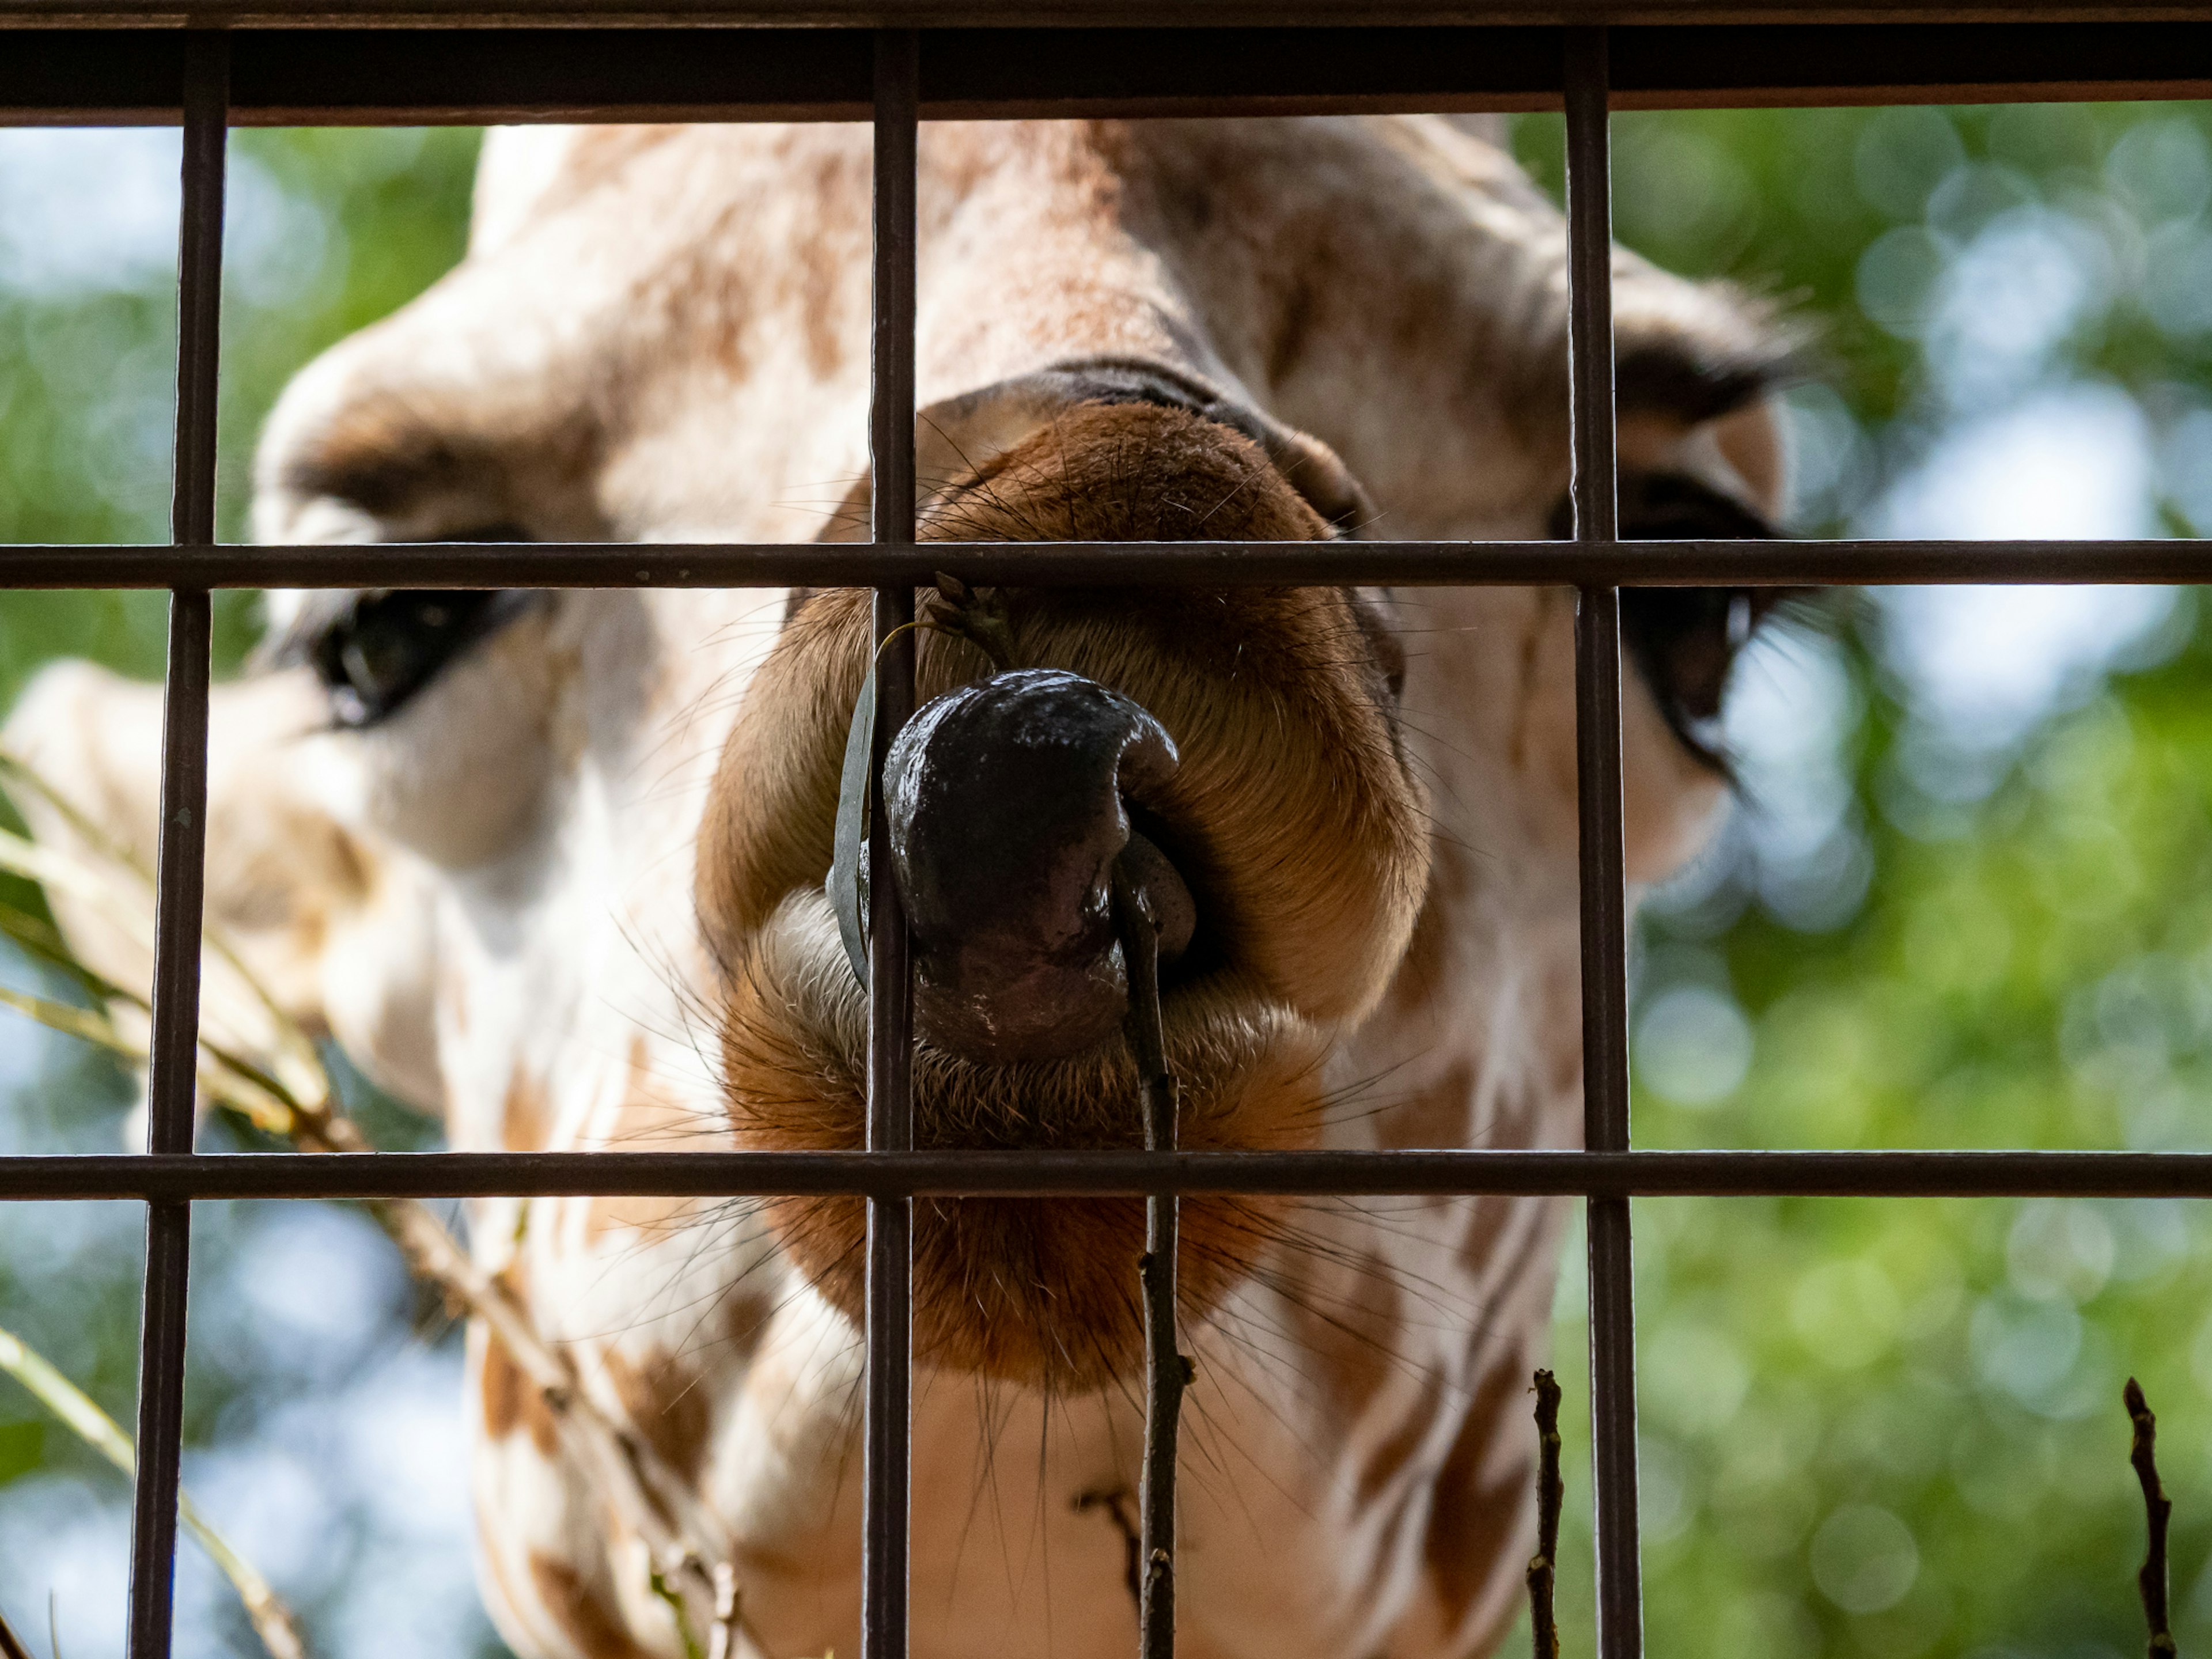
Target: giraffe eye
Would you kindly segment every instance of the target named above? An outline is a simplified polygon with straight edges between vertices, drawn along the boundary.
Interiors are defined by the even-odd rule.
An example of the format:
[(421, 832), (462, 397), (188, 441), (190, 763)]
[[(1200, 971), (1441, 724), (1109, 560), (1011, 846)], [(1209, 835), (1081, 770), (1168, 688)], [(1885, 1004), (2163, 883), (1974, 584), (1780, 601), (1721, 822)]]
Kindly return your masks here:
[[(1677, 738), (1700, 761), (1725, 771), (1718, 728), (1723, 690), (1735, 658), (1774, 604), (1791, 595), (1786, 589), (1627, 588), (1621, 596), (1622, 641)], [(1620, 477), (1620, 521), (1622, 536), (1639, 539), (1766, 539), (1779, 535), (1776, 528), (1741, 503), (1694, 478), (1681, 474), (1629, 472)], [(1571, 509), (1564, 502), (1553, 520), (1554, 535), (1571, 534)]]
[(307, 642), (303, 653), (328, 691), (334, 719), (342, 726), (358, 730), (389, 718), (468, 648), (518, 615), (536, 596), (520, 590), (367, 590), (353, 595)]

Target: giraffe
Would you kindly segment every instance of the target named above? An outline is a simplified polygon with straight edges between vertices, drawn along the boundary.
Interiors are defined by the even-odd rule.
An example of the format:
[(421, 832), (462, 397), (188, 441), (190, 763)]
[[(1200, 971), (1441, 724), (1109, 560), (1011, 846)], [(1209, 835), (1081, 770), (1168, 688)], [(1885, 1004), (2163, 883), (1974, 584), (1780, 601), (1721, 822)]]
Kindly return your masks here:
[[(1573, 1146), (1581, 1134), (1571, 595), (1547, 588), (1057, 592), (1002, 592), (1009, 674), (963, 638), (923, 634), (893, 873), (915, 919), (918, 1142), (939, 1147), (1134, 1145), (1125, 966), (1101, 908), (1116, 872), (1165, 921), (1164, 1018), (1189, 1146)], [(823, 590), (270, 593), (261, 664), (213, 696), (207, 902), (287, 1005), (467, 1149), (852, 1148), (862, 1141), (866, 1009), (829, 890), (842, 751), (869, 654), (866, 594)], [(1502, 150), (1450, 117), (929, 124), (921, 138), (916, 510), (922, 539), (1518, 538), (1559, 533), (1569, 479), (1562, 220)], [(282, 542), (504, 539), (840, 542), (866, 533), (870, 145), (865, 128), (760, 125), (512, 129), (487, 138), (465, 259), (422, 296), (305, 368), (268, 418), (257, 467), (256, 533)], [(1564, 1202), (1485, 1198), (1389, 1202), (1188, 1200), (1182, 1322), (1196, 1365), (1184, 1449), (1179, 1639), (1194, 1659), (1484, 1655), (1511, 1621), (1532, 1523), (1522, 1393), (1546, 1343)], [(727, 1528), (746, 1651), (781, 1659), (858, 1645), (859, 1201), (555, 1197), (476, 1202), (471, 1244), (581, 1378)], [(1133, 1200), (921, 1201), (917, 1206), (912, 1644), (921, 1657), (1118, 1655), (1135, 1635), (1121, 1528), (1140, 1447)], [(1784, 331), (1754, 303), (1614, 256), (1624, 532), (1763, 535), (1782, 510)], [(483, 1592), (499, 1631), (525, 1659), (678, 1659), (687, 1642), (643, 1551), (502, 1343), (473, 1328), (467, 1358)], [(1765, 605), (1746, 592), (1626, 594), (1624, 762), (1630, 878), (1640, 890), (1694, 854), (1727, 799), (1715, 725), (1730, 663)], [(158, 693), (67, 663), (28, 688), (5, 734), (117, 836), (153, 843)], [(62, 896), (64, 926), (119, 979), (143, 965)]]

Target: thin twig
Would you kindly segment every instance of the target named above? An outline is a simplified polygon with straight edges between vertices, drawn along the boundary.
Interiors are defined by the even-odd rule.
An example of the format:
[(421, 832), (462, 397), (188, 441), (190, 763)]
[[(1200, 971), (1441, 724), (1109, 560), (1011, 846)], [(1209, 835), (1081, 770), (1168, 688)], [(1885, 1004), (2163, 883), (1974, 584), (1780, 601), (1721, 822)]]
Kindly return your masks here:
[[(136, 852), (115, 839), (26, 760), (0, 748), (0, 789), (11, 783), (27, 788), (46, 801), (87, 846), (107, 862), (104, 868), (69, 850), (0, 831), (0, 849), (26, 850), (35, 857), (51, 856), (76, 866), (81, 879), (64, 872), (66, 884), (110, 911), (111, 919), (123, 921), (149, 950), (154, 946), (155, 873)], [(320, 1086), (327, 1096), (330, 1084), (310, 1036), (285, 1012), (270, 989), (248, 966), (243, 955), (220, 930), (203, 927), (203, 951), (228, 969), (269, 1018), (276, 1052), (272, 1068), (284, 1076), (295, 1093)], [(126, 918), (112, 909), (112, 884), (101, 879), (117, 870), (127, 876), (138, 901)], [(44, 884), (48, 878), (25, 870), (19, 872)]]
[(1537, 1398), (1534, 1415), (1539, 1434), (1539, 1463), (1537, 1474), (1537, 1550), (1528, 1564), (1526, 1577), (1531, 1607), (1534, 1659), (1558, 1659), (1560, 1652), (1554, 1607), (1558, 1538), (1563, 1499), (1559, 1416), (1562, 1392), (1552, 1371), (1540, 1369), (1534, 1372), (1534, 1389)]
[(997, 672), (1010, 672), (1015, 665), (1014, 641), (1009, 609), (1002, 593), (997, 589), (973, 589), (954, 575), (940, 572), (935, 575), (936, 589), (930, 622), (940, 631), (964, 639), (983, 652)]
[[(1146, 1354), (1148, 1378), (1145, 1460), (1139, 1507), (1143, 1571), (1139, 1604), (1140, 1659), (1174, 1659), (1176, 1508), (1175, 1491), (1180, 1407), (1183, 1393), (1194, 1377), (1193, 1362), (1177, 1349), (1176, 1323), (1179, 1209), (1176, 1197), (1155, 1194), (1146, 1198), (1146, 1243), (1139, 1266), (1146, 1317)], [(1158, 977), (1159, 924), (1143, 891), (1116, 864), (1112, 884), (1113, 910), (1121, 942), (1128, 984), (1129, 1011), (1126, 1030), (1139, 1074), (1147, 1151), (1172, 1151), (1176, 1145), (1177, 1090), (1165, 1057)]]
[[(41, 1356), (10, 1333), (0, 1328), (0, 1369), (16, 1379), (70, 1430), (127, 1477), (135, 1477), (137, 1455), (131, 1438), (110, 1417)], [(179, 1492), (179, 1513), (186, 1528), (235, 1589), (250, 1621), (272, 1659), (305, 1659), (306, 1649), (290, 1613), (266, 1580), (208, 1521), (187, 1494)], [(4, 1643), (0, 1643), (0, 1656), (13, 1656)]]
[(2136, 1380), (2130, 1376), (2124, 1386), (2124, 1401), (2133, 1426), (2130, 1457), (2142, 1490), (2147, 1516), (2148, 1544), (2145, 1561), (2138, 1574), (2138, 1589), (2148, 1629), (2148, 1659), (2169, 1659), (2179, 1651), (2169, 1626), (2168, 1604), (2167, 1533), (2172, 1505), (2162, 1489), (2155, 1463), (2156, 1420)]
[(716, 1601), (714, 1622), (708, 1650), (708, 1659), (736, 1659), (742, 1616), (742, 1599), (732, 1564), (724, 1561), (716, 1563), (712, 1571)]

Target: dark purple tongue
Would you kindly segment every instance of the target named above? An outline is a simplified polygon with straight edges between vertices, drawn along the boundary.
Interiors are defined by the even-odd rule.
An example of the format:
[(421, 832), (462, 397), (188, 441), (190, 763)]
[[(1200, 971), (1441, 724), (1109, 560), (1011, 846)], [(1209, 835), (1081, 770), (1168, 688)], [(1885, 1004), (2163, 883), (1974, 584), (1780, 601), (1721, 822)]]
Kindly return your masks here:
[(884, 795), (893, 874), (906, 907), (914, 942), (917, 1030), (932, 1045), (982, 1063), (1064, 1058), (1115, 1036), (1127, 1008), (1127, 975), (1113, 926), (1111, 893), (1117, 862), (1124, 880), (1144, 896), (1161, 925), (1163, 957), (1181, 954), (1194, 927), (1194, 908), (1187, 886), (1159, 849), (1132, 830), (1124, 801), (1155, 795), (1180, 763), (1174, 744), (1158, 720), (1134, 702), (1078, 674), (1042, 668), (1005, 672), (945, 694), (921, 708), (897, 736), (885, 763)]

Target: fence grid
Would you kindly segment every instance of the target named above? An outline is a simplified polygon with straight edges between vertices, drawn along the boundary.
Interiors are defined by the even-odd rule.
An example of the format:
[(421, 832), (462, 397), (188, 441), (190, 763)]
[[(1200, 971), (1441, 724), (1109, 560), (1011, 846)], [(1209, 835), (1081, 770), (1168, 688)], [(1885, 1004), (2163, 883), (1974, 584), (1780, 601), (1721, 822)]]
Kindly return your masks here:
[[(0, 22), (17, 49), (0, 77), (0, 122), (182, 121), (184, 133), (173, 532), (169, 545), (0, 549), (0, 587), (167, 587), (169, 598), (148, 1146), (143, 1155), (0, 1158), (0, 1200), (122, 1198), (147, 1203), (129, 1650), (134, 1659), (170, 1653), (191, 1204), (198, 1199), (574, 1194), (857, 1195), (867, 1200), (862, 1618), (864, 1659), (903, 1659), (907, 1648), (913, 1199), (926, 1195), (1143, 1194), (1160, 1209), (1182, 1193), (1580, 1195), (1587, 1200), (1599, 1650), (1603, 1659), (1640, 1659), (1631, 1196), (1674, 1194), (2212, 1196), (2212, 1153), (1632, 1152), (1629, 1137), (1620, 587), (1942, 582), (2194, 582), (2212, 580), (2212, 558), (2197, 542), (1654, 542), (1619, 538), (1615, 493), (1608, 111), (1629, 106), (2212, 95), (2212, 33), (2199, 21), (1869, 23), (1056, 29), (498, 27), (194, 28), (135, 0), (86, 0), (47, 18), (27, 4)], [(957, 1153), (914, 1150), (910, 962), (895, 885), (872, 889), (866, 1151), (842, 1153), (195, 1154), (192, 1146), (209, 699), (210, 590), (219, 586), (873, 586), (878, 661), (873, 792), (890, 736), (913, 708), (913, 592), (941, 569), (978, 585), (1557, 584), (1574, 587), (1586, 1146), (1580, 1152)], [(954, 115), (1225, 113), (1564, 106), (1567, 120), (1570, 363), (1575, 537), (1564, 543), (916, 544), (913, 487), (917, 123)], [(216, 422), (226, 132), (234, 124), (629, 118), (872, 118), (875, 170), (870, 544), (218, 546), (215, 536)], [(143, 27), (65, 27), (72, 15)]]

